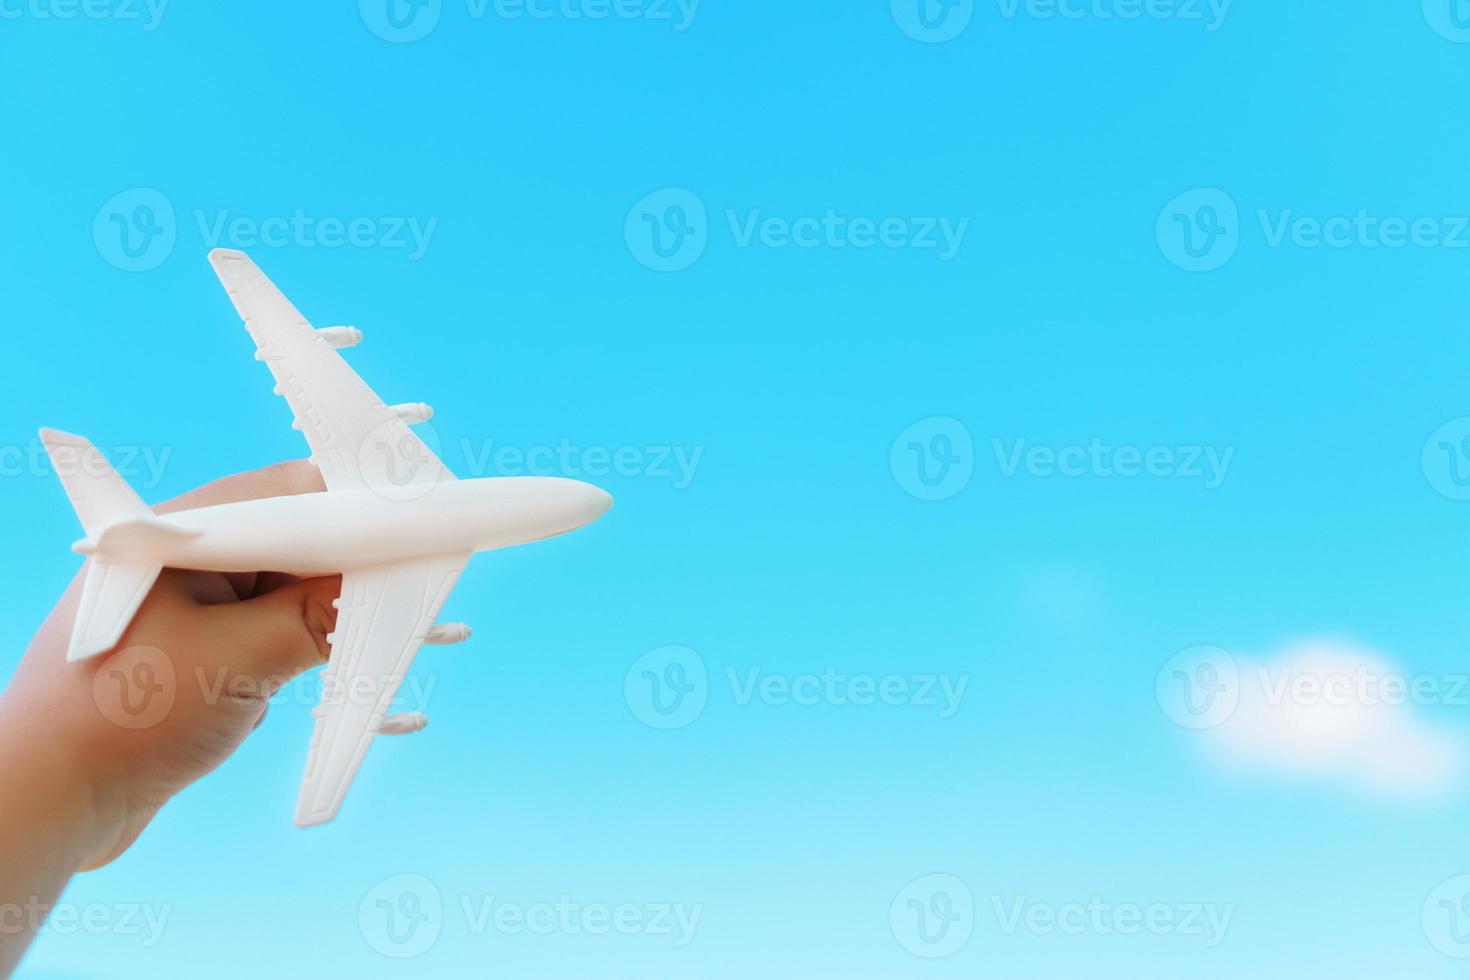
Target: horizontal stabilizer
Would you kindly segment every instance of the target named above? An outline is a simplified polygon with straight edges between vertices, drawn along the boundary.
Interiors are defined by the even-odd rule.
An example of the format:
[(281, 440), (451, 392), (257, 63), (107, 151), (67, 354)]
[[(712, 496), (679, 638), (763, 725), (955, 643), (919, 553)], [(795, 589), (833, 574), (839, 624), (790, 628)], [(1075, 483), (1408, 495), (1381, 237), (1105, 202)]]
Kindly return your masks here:
[(73, 629), (68, 654), (68, 661), (83, 660), (108, 651), (115, 647), (160, 573), (162, 566), (126, 561), (117, 561), (101, 556), (95, 556), (89, 560), (82, 598)]
[(203, 531), (182, 525), (172, 520), (167, 521), (151, 515), (124, 520), (106, 527), (75, 545), (74, 550), (84, 554), (99, 552), (127, 553), (135, 555), (146, 554), (150, 545), (198, 537)]

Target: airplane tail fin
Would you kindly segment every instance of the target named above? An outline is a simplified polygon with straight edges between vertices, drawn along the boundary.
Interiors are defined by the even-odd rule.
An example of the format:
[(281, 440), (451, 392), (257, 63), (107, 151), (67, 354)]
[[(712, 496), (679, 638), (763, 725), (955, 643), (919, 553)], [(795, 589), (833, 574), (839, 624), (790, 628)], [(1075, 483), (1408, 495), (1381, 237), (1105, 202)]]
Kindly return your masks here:
[(156, 523), (156, 516), (95, 447), (83, 437), (43, 428), (39, 435), (68, 496), (88, 536), (78, 547), (79, 551), (91, 554), (82, 596), (71, 638), (67, 660), (78, 661), (103, 653), (116, 645), (163, 568), (160, 564), (97, 552), (97, 545), (107, 538), (125, 537), (129, 530)]
[(86, 438), (43, 427), (40, 436), (64, 489), (88, 536), (95, 536), (109, 526), (128, 519), (151, 518), (154, 514), (97, 449)]

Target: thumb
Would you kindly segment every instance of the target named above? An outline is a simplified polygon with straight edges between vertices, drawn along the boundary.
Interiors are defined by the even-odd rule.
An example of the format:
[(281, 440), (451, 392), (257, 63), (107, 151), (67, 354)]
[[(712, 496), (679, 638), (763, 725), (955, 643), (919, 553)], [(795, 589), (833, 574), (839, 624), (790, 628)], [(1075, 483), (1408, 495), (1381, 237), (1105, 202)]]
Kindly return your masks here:
[(336, 624), (336, 610), (333, 604), (341, 592), (341, 575), (294, 580), (267, 593), (244, 601), (211, 606), (209, 611), (220, 619), (219, 627), (231, 637), (237, 670), (269, 681), (273, 690), (303, 672), (327, 662), (330, 648), (327, 637)]

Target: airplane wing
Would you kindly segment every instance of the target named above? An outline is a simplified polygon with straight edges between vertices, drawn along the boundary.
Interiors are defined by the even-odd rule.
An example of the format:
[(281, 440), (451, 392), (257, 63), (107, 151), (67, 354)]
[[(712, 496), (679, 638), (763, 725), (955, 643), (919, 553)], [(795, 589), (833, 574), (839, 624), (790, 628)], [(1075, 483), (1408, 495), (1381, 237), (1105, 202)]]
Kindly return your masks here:
[(323, 675), (323, 699), (314, 712), (317, 720), (295, 820), (304, 828), (329, 821), (337, 814), (347, 791), (405, 675), (471, 554), (467, 553), (412, 560), (344, 574), (329, 664)]
[[(416, 496), (429, 485), (456, 478), (392, 408), (385, 404), (343, 359), (324, 333), (317, 331), (243, 252), (216, 248), (208, 257), (257, 347), (256, 359), (266, 362), (295, 417), (293, 426), (303, 432), (329, 491), (370, 488), (390, 496)], [(317, 720), (295, 821), (305, 827), (333, 819), (417, 652), (470, 556), (466, 553), (409, 561), (344, 573), (329, 663), (323, 674), (323, 702), (314, 710)]]
[(329, 490), (371, 488), (390, 493), (456, 478), (405, 422), (368, 387), (326, 338), (316, 331), (244, 252), (215, 248), (208, 257), (257, 346), (256, 358), (265, 362), (277, 381), (276, 391), (285, 397), (296, 418), (292, 426), (302, 431)]

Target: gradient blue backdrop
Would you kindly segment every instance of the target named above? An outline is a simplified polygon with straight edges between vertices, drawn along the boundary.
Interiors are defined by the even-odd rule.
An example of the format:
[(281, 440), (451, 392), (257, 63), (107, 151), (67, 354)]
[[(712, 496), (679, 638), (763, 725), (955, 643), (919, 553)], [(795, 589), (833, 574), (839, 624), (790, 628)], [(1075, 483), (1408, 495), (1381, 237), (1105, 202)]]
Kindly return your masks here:
[[(1357, 636), (1414, 673), (1465, 671), (1470, 637), (1470, 506), (1438, 494), (1419, 463), (1429, 433), (1470, 411), (1470, 250), (1269, 247), (1254, 214), (1449, 216), (1470, 213), (1464, 98), (1470, 48), (1435, 31), (1418, 4), (1237, 3), (1217, 31), (1183, 18), (1043, 18), (980, 2), (966, 31), (941, 44), (911, 38), (885, 0), (778, 5), (705, 1), (692, 20), (474, 17), (456, 0), (420, 41), (385, 41), (351, 0), (170, 5), (155, 28), (116, 16), (58, 19), (30, 0), (0, 20), (0, 271), (6, 356), (0, 443), (24, 449), (42, 423), (171, 456), (149, 499), (306, 451), (209, 267), (195, 215), (437, 218), (429, 248), (254, 246), (248, 250), (312, 319), (366, 329), (352, 363), (387, 400), (429, 400), (447, 463), (463, 473), (469, 445), (681, 446), (703, 452), (689, 486), (652, 474), (598, 480), (618, 498), (608, 518), (576, 536), (475, 560), (445, 612), (478, 628), (468, 646), (425, 650), (414, 673), (433, 687), (426, 733), (375, 746), (338, 822), (307, 833), (289, 823), (311, 725), (305, 704), (283, 703), (234, 761), (180, 797), (120, 862), (74, 881), (67, 902), (166, 905), (171, 918), (158, 944), (118, 933), (42, 937), (25, 965), (34, 977), (282, 976), (1059, 977), (1454, 976), (1456, 967), (1424, 938), (1419, 906), (1438, 881), (1470, 869), (1469, 798), (1413, 807), (1312, 786), (1221, 778), (1154, 702), (1154, 675), (1177, 649), (1205, 641), (1248, 652), (1323, 632)], [(0, 481), (11, 561), (0, 568), (7, 669), (77, 566), (75, 520), (51, 474), (25, 464)], [(1235, 904), (1228, 940), (1211, 949), (1191, 937), (1004, 934), (990, 900), (1111, 901)], [(580, 902), (702, 905), (695, 941), (679, 949), (666, 937), (474, 934), (457, 910), (461, 897), (528, 903), (565, 896)], [(1227, 481), (1003, 476), (991, 438), (1066, 446), (1098, 438), (1115, 444), (1235, 446)], [(724, 214), (817, 215), (968, 218), (961, 250), (740, 247)], [(830, 666), (846, 673), (968, 676), (955, 717), (924, 706), (738, 704), (725, 672), (819, 673)], [(947, 960), (914, 957), (890, 930), (889, 905), (908, 881), (938, 871), (963, 879), (978, 906), (970, 942)], [(624, 698), (624, 675), (644, 652), (668, 643), (695, 649), (709, 669), (708, 703), (694, 723), (668, 732), (645, 725)], [(426, 876), (446, 903), (438, 941), (414, 960), (384, 958), (359, 928), (364, 895), (402, 872)], [(1155, 235), (1161, 208), (1192, 188), (1221, 188), (1240, 208), (1238, 252), (1216, 272), (1183, 272)], [(707, 249), (684, 271), (652, 272), (624, 234), (630, 208), (660, 188), (688, 188), (708, 208)], [(973, 478), (949, 500), (918, 500), (889, 451), (902, 429), (931, 415), (958, 418), (974, 439)], [(157, 267), (133, 272), (107, 237), (110, 199), (155, 188), (175, 211)]]

